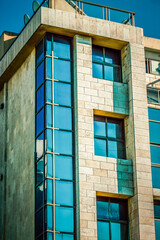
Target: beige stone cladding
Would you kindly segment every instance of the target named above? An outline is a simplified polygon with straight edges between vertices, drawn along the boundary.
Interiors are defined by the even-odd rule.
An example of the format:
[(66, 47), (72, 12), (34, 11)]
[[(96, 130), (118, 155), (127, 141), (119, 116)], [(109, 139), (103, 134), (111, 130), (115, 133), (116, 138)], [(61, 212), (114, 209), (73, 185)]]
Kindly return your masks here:
[(5, 239), (12, 240), (24, 239), (22, 240), (34, 239), (34, 201), (35, 203), (34, 194), (35, 190), (34, 183), (34, 142), (35, 123), (34, 116), (35, 102), (34, 97), (35, 93), (35, 52), (34, 50), (6, 85), (4, 89), (7, 96), (7, 102), (5, 100), (4, 111), (7, 111), (6, 122), (6, 135), (5, 150), (7, 155), (2, 160), (6, 164), (4, 177), (6, 185), (6, 196), (5, 209), (6, 213), (5, 216), (4, 229)]

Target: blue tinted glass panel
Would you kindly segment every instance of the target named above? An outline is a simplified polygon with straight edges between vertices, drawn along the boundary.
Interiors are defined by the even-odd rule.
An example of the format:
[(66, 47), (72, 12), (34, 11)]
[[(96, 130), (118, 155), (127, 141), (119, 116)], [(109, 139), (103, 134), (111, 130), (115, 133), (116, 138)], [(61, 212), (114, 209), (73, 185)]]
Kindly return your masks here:
[(53, 133), (51, 129), (47, 129), (45, 132), (45, 149), (48, 151), (52, 152), (53, 150)]
[(43, 83), (44, 79), (44, 62), (42, 62), (38, 67), (36, 71), (36, 86), (37, 88)]
[(112, 222), (111, 225), (111, 232), (112, 240), (120, 240), (127, 239), (127, 226), (125, 224), (115, 223)]
[(115, 158), (119, 157), (118, 156), (117, 147), (117, 142), (115, 141), (108, 141), (108, 157)]
[(46, 58), (46, 78), (52, 79), (52, 58)]
[(49, 232), (47, 234), (47, 239), (45, 240), (53, 240), (53, 234)]
[(148, 108), (149, 118), (151, 120), (160, 121), (160, 110), (151, 108)]
[(50, 55), (51, 57), (52, 53), (52, 37), (51, 36), (47, 36), (46, 43), (46, 55)]
[(71, 65), (70, 61), (67, 61), (58, 59), (54, 59), (54, 79), (59, 80), (66, 82), (70, 82), (71, 80)]
[(44, 104), (44, 86), (43, 84), (37, 92), (36, 95), (36, 110), (37, 112), (41, 109)]
[(125, 144), (122, 142), (117, 142), (117, 146), (118, 150), (117, 149), (118, 158), (122, 159), (126, 159), (125, 148)]
[(40, 63), (44, 56), (43, 47), (43, 40), (42, 40), (37, 47), (36, 52), (36, 64), (38, 65)]
[(94, 78), (98, 78), (103, 79), (103, 65), (95, 63), (92, 64), (93, 72), (93, 76)]
[(46, 105), (45, 108), (45, 126), (48, 127), (52, 127), (53, 125), (53, 116), (52, 109), (52, 105)]
[(40, 158), (42, 156), (43, 152), (43, 146), (44, 134), (42, 133), (36, 140), (36, 146), (37, 158)]
[(74, 240), (74, 236), (70, 234), (68, 234), (56, 233), (55, 236), (55, 240)]
[(108, 202), (98, 201), (97, 202), (97, 218), (100, 219), (109, 219), (109, 203)]
[(121, 58), (120, 51), (107, 48), (105, 50), (105, 61), (106, 63), (120, 65), (121, 63)]
[(58, 104), (66, 106), (71, 106), (71, 86), (72, 85), (63, 83), (55, 82), (54, 85), (54, 99), (56, 104)]
[(43, 200), (44, 186), (43, 185), (45, 184), (41, 183), (37, 188), (36, 186), (36, 210), (38, 210), (43, 204)]
[(107, 122), (107, 136), (112, 138), (116, 138), (117, 136), (116, 132), (117, 126), (117, 124), (113, 123)]
[(71, 108), (68, 108), (55, 106), (54, 109), (54, 127), (57, 128), (61, 129), (72, 130), (72, 112)]
[(74, 230), (74, 224), (73, 219), (74, 221), (73, 212), (74, 214), (73, 209), (74, 208), (60, 207), (55, 207), (55, 216), (56, 220), (55, 221), (55, 225), (56, 231), (68, 232), (72, 233)]
[(54, 39), (54, 56), (61, 58), (68, 59), (70, 59), (70, 41), (65, 40), (61, 39)]
[(45, 219), (47, 230), (53, 230), (53, 207), (51, 206), (47, 206), (45, 210)]
[(49, 177), (53, 177), (53, 155), (49, 154), (48, 153), (45, 157), (45, 170), (46, 178), (48, 176)]
[(39, 160), (36, 165), (36, 185), (43, 181), (44, 167), (44, 165), (43, 158)]
[(104, 74), (105, 74), (104, 78), (107, 80), (119, 82), (121, 81), (120, 72), (120, 68), (111, 66), (104, 66)]
[(43, 209), (41, 210), (37, 213), (36, 214), (35, 218), (36, 222), (36, 236), (37, 236), (43, 232)]
[(73, 206), (73, 184), (72, 182), (62, 181), (55, 181), (55, 198), (56, 204), (64, 205), (69, 206)]
[(154, 206), (154, 214), (155, 218), (159, 218), (160, 220), (160, 201), (157, 201), (156, 205), (155, 203)]
[(110, 204), (111, 212), (111, 219), (114, 219), (119, 220), (120, 218), (120, 204), (118, 203), (112, 203)]
[(157, 133), (160, 133), (160, 123), (153, 122), (149, 122), (149, 126), (150, 136), (150, 141), (156, 143), (160, 143), (160, 134)]
[(160, 221), (155, 220), (155, 230), (156, 240), (159, 240), (160, 238)]
[(158, 167), (152, 167), (152, 182), (153, 188), (157, 188), (160, 189), (160, 168)]
[(94, 139), (95, 151), (95, 155), (104, 156), (106, 156), (107, 152), (106, 151), (106, 140), (96, 139)]
[(55, 155), (55, 178), (70, 180), (73, 180), (73, 168), (72, 157), (59, 156)]
[(64, 154), (68, 154), (72, 155), (72, 134), (71, 132), (59, 131), (55, 130), (54, 134), (54, 138), (55, 144), (54, 142), (55, 149), (54, 149), (56, 153)]
[(42, 109), (36, 116), (36, 137), (42, 130), (43, 132), (44, 126), (44, 109)]
[(48, 203), (53, 203), (53, 181), (49, 179), (47, 181), (46, 179), (45, 186), (45, 201)]
[(52, 103), (52, 81), (47, 80), (45, 84), (45, 101), (51, 103)]
[(151, 161), (152, 163), (156, 163), (160, 164), (160, 147), (156, 146), (152, 146), (151, 144), (150, 148), (151, 152)]
[(98, 221), (97, 224), (98, 240), (110, 240), (109, 231), (109, 223), (108, 222), (104, 222)]
[(94, 135), (102, 136), (106, 137), (106, 126), (105, 122), (95, 121), (94, 122)]
[(92, 53), (92, 60), (94, 61), (98, 61), (103, 62), (103, 48), (101, 47), (93, 46)]

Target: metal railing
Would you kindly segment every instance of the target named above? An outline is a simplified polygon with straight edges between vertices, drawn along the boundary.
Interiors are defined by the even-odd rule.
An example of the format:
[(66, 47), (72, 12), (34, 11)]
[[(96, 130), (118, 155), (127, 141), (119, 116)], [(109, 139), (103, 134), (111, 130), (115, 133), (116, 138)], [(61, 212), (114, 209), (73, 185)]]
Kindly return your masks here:
[(81, 0), (75, 0), (77, 1), (71, 0), (64, 0), (67, 2), (75, 9), (75, 11), (82, 15), (86, 15), (92, 17), (110, 21), (116, 22), (124, 24), (135, 26), (135, 13), (130, 11), (121, 10), (121, 9), (114, 8), (107, 6), (89, 2)]

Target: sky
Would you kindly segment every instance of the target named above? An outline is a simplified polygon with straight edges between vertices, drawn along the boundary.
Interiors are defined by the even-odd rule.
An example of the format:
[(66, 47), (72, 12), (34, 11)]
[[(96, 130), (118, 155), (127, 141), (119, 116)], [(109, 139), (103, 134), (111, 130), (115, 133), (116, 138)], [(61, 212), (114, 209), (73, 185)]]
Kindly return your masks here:
[[(148, 37), (151, 37), (160, 39), (160, 0), (87, 0), (85, 1), (101, 4), (108, 6), (117, 8), (134, 12), (136, 13), (135, 18), (135, 25), (144, 29), (144, 35)], [(3, 32), (4, 31), (8, 31), (15, 32), (19, 33), (24, 26), (24, 14), (29, 14), (27, 15), (32, 16), (33, 13), (32, 8), (32, 4), (33, 0), (0, 0), (1, 5), (0, 12), (0, 36)], [(39, 0), (40, 3), (43, 0)]]

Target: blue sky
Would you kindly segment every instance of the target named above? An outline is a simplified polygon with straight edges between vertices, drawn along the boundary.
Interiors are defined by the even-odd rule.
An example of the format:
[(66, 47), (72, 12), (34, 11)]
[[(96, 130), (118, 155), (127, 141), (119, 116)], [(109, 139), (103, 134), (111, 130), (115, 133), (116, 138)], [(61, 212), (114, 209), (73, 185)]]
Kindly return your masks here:
[[(144, 35), (149, 37), (158, 38), (160, 39), (160, 0), (86, 0), (89, 2), (97, 3), (109, 6), (126, 10), (135, 12), (136, 13), (135, 18), (135, 25), (144, 29)], [(32, 8), (32, 4), (33, 0), (0, 0), (1, 4), (0, 13), (0, 36), (4, 30), (5, 31), (20, 32), (24, 25), (23, 22), (23, 17), (26, 12), (30, 17), (33, 13)], [(43, 0), (39, 0), (40, 3)]]

